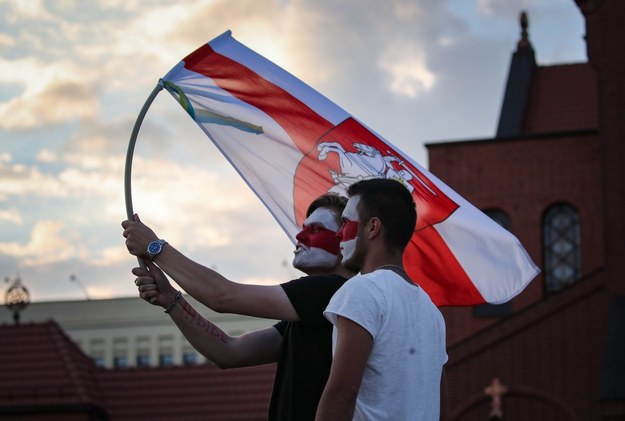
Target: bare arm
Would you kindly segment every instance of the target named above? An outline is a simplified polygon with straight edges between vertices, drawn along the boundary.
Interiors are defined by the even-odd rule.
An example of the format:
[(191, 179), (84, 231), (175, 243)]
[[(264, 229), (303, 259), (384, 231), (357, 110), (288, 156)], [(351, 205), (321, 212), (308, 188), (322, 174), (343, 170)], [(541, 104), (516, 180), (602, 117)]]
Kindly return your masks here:
[[(239, 314), (281, 320), (300, 320), (298, 315), (281, 286), (249, 285), (233, 282), (214, 271), (189, 259), (171, 245), (167, 243), (155, 260), (159, 267), (173, 279), (190, 295), (206, 306), (217, 312)], [(141, 222), (136, 214), (133, 221), (127, 220), (122, 223), (126, 245), (130, 253), (141, 258), (147, 258), (147, 245), (158, 238), (152, 230)]]
[(237, 337), (230, 337), (218, 327), (203, 317), (183, 298), (181, 304), (176, 306), (169, 314), (182, 333), (196, 350), (221, 368), (243, 367), (271, 363), (277, 361), (282, 338), (279, 332), (273, 327), (269, 327), (247, 333)]
[(363, 327), (349, 319), (338, 316), (336, 325), (337, 333), (337, 342), (329, 378), (321, 398), (317, 412), (316, 421), (347, 421), (352, 419), (355, 410), (356, 400), (366, 365), (373, 346), (373, 338)]
[[(282, 338), (278, 331), (272, 327), (258, 330), (236, 337), (229, 336), (218, 327), (198, 313), (184, 298), (180, 298), (170, 309), (168, 314), (192, 346), (209, 360), (222, 368), (240, 367), (263, 364), (277, 361)], [(142, 299), (168, 309), (178, 293), (171, 285), (162, 271), (152, 263), (148, 262), (147, 269), (136, 268), (132, 271), (137, 277), (136, 283)]]

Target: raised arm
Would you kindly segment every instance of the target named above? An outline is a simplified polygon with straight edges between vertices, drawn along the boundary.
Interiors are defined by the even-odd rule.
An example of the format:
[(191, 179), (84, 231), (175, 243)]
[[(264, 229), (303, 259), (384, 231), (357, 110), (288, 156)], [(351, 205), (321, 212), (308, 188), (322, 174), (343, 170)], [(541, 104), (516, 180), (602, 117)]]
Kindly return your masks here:
[(218, 327), (198, 313), (171, 285), (162, 271), (151, 262), (147, 262), (147, 269), (136, 268), (132, 271), (137, 277), (135, 282), (138, 288), (140, 297), (153, 304), (163, 307), (191, 345), (209, 360), (222, 368), (240, 367), (263, 364), (277, 361), (282, 337), (275, 328), (270, 327), (250, 332), (237, 337), (229, 336)]
[(337, 332), (337, 340), (330, 374), (319, 404), (316, 416), (316, 421), (347, 421), (352, 420), (355, 408), (358, 393), (363, 376), (366, 364), (373, 346), (373, 338), (368, 331), (358, 324), (347, 318), (338, 316), (335, 328)]
[[(249, 285), (232, 282), (215, 271), (189, 259), (170, 244), (166, 244), (153, 261), (190, 295), (203, 304), (217, 312), (239, 314), (281, 320), (299, 320), (299, 317), (283, 289), (278, 285), (267, 286), (263, 285)], [(147, 259), (147, 247), (150, 242), (158, 239), (157, 235), (135, 215), (134, 220), (127, 220), (122, 223), (126, 245), (130, 253), (140, 258)]]

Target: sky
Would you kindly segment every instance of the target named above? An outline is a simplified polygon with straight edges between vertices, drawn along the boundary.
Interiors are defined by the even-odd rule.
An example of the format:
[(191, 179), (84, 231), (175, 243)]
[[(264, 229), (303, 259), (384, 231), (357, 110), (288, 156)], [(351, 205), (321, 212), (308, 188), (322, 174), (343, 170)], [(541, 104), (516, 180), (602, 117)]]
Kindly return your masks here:
[[(189, 53), (230, 28), (234, 37), (313, 87), (427, 168), (427, 143), (494, 137), (511, 56), (520, 37), (519, 14), (524, 9), (529, 15), (529, 34), (539, 65), (586, 62), (583, 19), (573, 0), (201, 0), (158, 1), (96, 0), (88, 1), (0, 0), (0, 275), (4, 291), (17, 276), (29, 290), (32, 302), (136, 296), (131, 270), (138, 262), (126, 252), (120, 222), (126, 218), (124, 194), (124, 167), (130, 134), (140, 110), (159, 79)], [(161, 91), (149, 110), (139, 132), (132, 167), (132, 206), (145, 223), (186, 255), (237, 282), (275, 284), (303, 274), (291, 267), (293, 243), (208, 139), (167, 92)]]

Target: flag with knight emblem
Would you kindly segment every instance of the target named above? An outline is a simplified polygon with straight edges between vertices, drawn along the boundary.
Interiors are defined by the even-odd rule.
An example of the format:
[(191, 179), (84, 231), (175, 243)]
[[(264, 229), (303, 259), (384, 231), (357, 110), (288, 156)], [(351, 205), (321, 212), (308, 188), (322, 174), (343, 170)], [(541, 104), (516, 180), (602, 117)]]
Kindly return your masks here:
[(358, 180), (385, 177), (400, 181), (412, 192), (417, 208), (418, 220), (412, 239), (404, 254), (404, 265), (410, 277), (426, 291), (437, 306), (506, 302), (518, 294), (537, 275), (538, 270), (518, 240), (401, 151), (322, 95), (295, 77), (234, 39), (229, 30), (190, 54), (164, 76), (161, 82), (219, 149), (268, 209), (293, 242), (305, 217), (305, 211), (313, 199), (326, 192), (344, 194), (348, 186)]

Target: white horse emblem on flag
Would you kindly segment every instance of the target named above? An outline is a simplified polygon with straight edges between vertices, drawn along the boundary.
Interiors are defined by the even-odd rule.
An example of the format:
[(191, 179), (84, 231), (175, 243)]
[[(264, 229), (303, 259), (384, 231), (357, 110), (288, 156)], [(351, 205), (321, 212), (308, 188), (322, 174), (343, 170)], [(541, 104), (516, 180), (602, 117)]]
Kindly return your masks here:
[[(361, 143), (354, 143), (352, 144), (356, 152), (349, 152), (344, 149), (342, 145), (336, 142), (322, 142), (317, 147), (319, 161), (323, 161), (327, 158), (329, 153), (333, 152), (338, 154), (341, 171), (340, 173), (330, 169), (330, 173), (335, 184), (328, 191), (343, 194), (350, 185), (361, 180), (375, 178), (384, 178), (393, 179), (400, 182), (412, 193), (414, 189), (409, 180), (418, 179), (409, 169), (404, 166), (403, 160), (391, 154), (387, 155), (383, 155), (378, 149), (369, 145)], [(396, 169), (391, 163), (396, 162), (400, 169)]]

